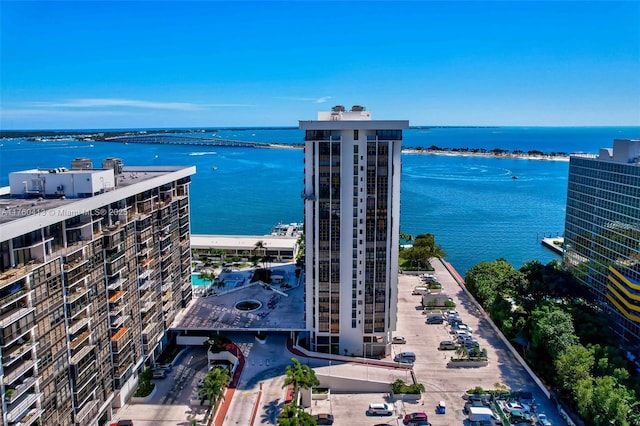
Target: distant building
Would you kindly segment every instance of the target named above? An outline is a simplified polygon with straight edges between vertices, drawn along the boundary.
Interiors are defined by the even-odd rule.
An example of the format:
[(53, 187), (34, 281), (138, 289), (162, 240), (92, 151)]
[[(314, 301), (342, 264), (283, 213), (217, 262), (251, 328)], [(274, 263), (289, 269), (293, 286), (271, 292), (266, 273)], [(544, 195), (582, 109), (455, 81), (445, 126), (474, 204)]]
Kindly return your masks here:
[(312, 350), (340, 354), (368, 355), (389, 353), (392, 333), (396, 329), (400, 202), (401, 150), (402, 130), (410, 126), (407, 120), (372, 120), (371, 113), (361, 106), (353, 106), (349, 112), (343, 106), (336, 106), (329, 112), (319, 112), (317, 121), (299, 121), (299, 127), (305, 131), (305, 177), (303, 198), (305, 202), (305, 230), (306, 322)]
[(598, 302), (610, 318), (614, 331), (633, 348), (640, 340), (640, 140), (614, 140), (613, 148), (600, 149), (599, 155), (573, 154), (570, 159), (565, 232), (565, 263), (572, 268), (577, 278), (591, 289)]
[(166, 341), (166, 332), (174, 318), (192, 299), (189, 206), (190, 176), (195, 173), (195, 167), (124, 167), (119, 159), (105, 159), (100, 169), (94, 169), (90, 159), (75, 159), (71, 168), (34, 169), (9, 174), (10, 186), (0, 189), (0, 362), (1, 395), (0, 418), (3, 425), (103, 425), (112, 417), (112, 408), (121, 406), (135, 390), (138, 373), (160, 353)]

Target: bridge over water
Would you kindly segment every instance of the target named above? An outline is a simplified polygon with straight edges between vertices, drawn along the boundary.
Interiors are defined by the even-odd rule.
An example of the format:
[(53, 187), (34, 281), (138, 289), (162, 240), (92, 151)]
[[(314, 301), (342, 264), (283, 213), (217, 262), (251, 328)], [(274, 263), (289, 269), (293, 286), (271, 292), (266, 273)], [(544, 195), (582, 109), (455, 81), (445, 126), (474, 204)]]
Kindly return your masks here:
[(191, 145), (200, 146), (233, 147), (268, 147), (270, 143), (215, 138), (169, 134), (146, 134), (144, 135), (129, 135), (106, 138), (105, 142), (131, 143), (152, 144)]

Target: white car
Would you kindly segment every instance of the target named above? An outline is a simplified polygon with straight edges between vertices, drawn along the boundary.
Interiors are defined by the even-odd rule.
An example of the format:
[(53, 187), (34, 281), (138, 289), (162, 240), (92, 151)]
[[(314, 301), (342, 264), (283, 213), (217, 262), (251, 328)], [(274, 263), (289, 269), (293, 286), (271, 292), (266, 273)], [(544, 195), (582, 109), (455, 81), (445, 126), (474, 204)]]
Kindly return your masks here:
[(406, 344), (406, 338), (402, 336), (394, 336), (392, 339), (392, 343), (395, 344)]
[(520, 404), (516, 402), (509, 402), (505, 404), (504, 409), (505, 412), (510, 413), (513, 411), (519, 410), (520, 411), (524, 411), (524, 407)]
[(548, 419), (546, 415), (547, 414), (541, 413), (537, 415), (537, 422), (536, 424), (540, 426), (552, 426), (552, 424)]

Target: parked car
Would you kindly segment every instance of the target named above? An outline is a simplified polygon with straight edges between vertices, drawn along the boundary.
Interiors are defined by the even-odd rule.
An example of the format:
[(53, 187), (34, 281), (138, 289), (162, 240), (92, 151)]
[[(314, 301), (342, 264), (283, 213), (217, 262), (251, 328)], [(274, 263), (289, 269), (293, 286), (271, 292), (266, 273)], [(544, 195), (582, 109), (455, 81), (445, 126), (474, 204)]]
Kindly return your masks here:
[(411, 364), (415, 362), (416, 358), (416, 357), (415, 353), (411, 352), (403, 352), (398, 354), (394, 357), (394, 361), (397, 362), (403, 363), (407, 363)]
[(424, 412), (413, 412), (415, 413), (410, 413), (405, 415), (403, 419), (403, 423), (406, 425), (411, 425), (415, 424), (419, 421), (428, 421), (428, 417), (426, 413)]
[(426, 324), (443, 324), (444, 322), (444, 318), (441, 316), (431, 316), (426, 319)]
[(406, 338), (402, 336), (394, 336), (392, 339), (392, 343), (395, 344), (406, 344)]
[(546, 415), (547, 414), (541, 413), (537, 415), (537, 422), (536, 424), (540, 426), (552, 426), (552, 424), (548, 419)]
[(110, 422), (110, 426), (133, 426), (134, 424), (132, 420), (119, 420), (119, 421), (111, 423)]
[(455, 350), (461, 345), (453, 341), (449, 340), (447, 341), (441, 341), (439, 345), (439, 350)]
[(386, 403), (371, 403), (366, 411), (367, 415), (392, 415), (394, 410), (393, 405)]
[(314, 420), (315, 420), (317, 425), (333, 425), (334, 421), (334, 418), (332, 414), (324, 413), (320, 413), (322, 414), (317, 414), (313, 416)]
[(533, 424), (533, 419), (531, 415), (531, 414), (525, 412), (520, 410), (514, 410), (510, 413), (509, 420), (512, 424), (519, 423)]
[(510, 414), (514, 411), (523, 411), (523, 406), (517, 402), (509, 402), (505, 404), (504, 409), (505, 412)]
[(152, 379), (162, 379), (166, 378), (167, 374), (165, 370), (154, 370), (152, 374)]

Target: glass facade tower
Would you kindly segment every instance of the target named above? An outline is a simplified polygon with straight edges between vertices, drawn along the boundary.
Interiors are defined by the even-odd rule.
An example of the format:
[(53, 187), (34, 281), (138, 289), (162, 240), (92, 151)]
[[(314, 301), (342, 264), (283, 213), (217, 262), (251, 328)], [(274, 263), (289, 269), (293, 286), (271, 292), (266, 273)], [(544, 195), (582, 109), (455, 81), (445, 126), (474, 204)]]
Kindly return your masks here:
[(578, 280), (589, 287), (598, 303), (609, 316), (614, 331), (632, 347), (638, 345), (640, 333), (640, 140), (615, 140), (613, 148), (601, 149), (599, 155), (573, 155), (570, 160), (565, 231), (565, 264), (571, 267)]

